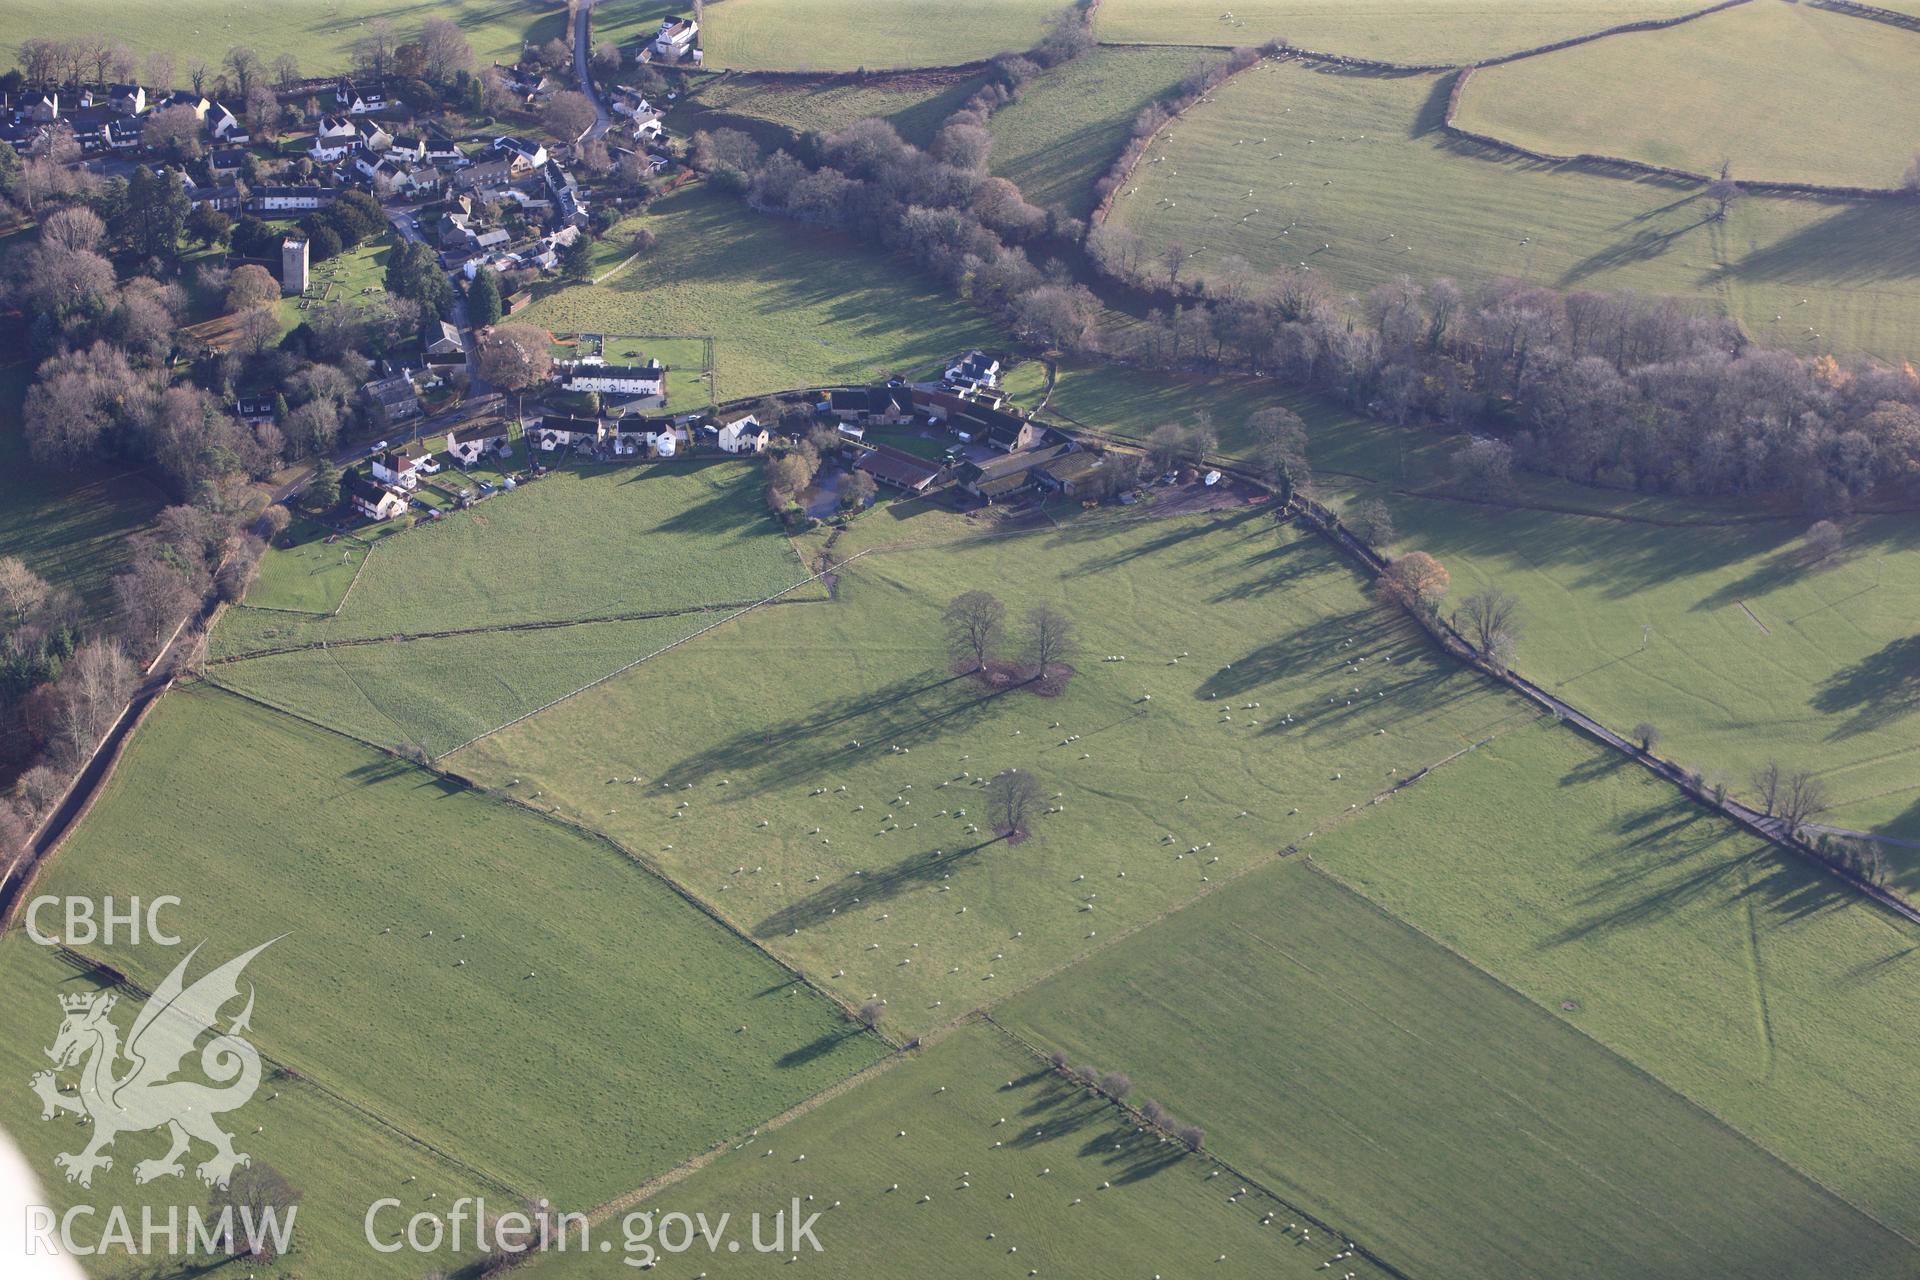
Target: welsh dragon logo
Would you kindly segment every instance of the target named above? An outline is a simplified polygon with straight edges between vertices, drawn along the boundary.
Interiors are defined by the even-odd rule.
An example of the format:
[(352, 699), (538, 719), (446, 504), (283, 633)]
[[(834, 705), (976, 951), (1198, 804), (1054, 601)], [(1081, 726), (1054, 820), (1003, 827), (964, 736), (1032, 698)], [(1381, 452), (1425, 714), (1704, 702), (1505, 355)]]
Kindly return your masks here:
[[(188, 953), (141, 1008), (122, 1049), (119, 1030), (109, 1018), (118, 998), (108, 991), (59, 997), (64, 1019), (48, 1055), (56, 1070), (38, 1072), (29, 1082), (42, 1101), (44, 1121), (63, 1111), (80, 1115), (94, 1125), (93, 1137), (83, 1150), (54, 1157), (68, 1181), (90, 1188), (95, 1169), (112, 1170), (113, 1158), (105, 1153), (120, 1134), (167, 1128), (172, 1145), (163, 1157), (139, 1161), (133, 1169), (138, 1183), (185, 1174), (182, 1160), (195, 1138), (213, 1148), (213, 1155), (196, 1166), (201, 1181), (225, 1189), (237, 1167), (252, 1163), (215, 1120), (249, 1102), (262, 1078), (260, 1056), (239, 1033), (248, 1029), (255, 999), (250, 985), (245, 1006), (222, 1034), (215, 1028), (221, 1009), (240, 996), (239, 978), (245, 968), (274, 938), (185, 985), (183, 976), (199, 947)], [(174, 1078), (203, 1034), (214, 1033), (200, 1050), (200, 1069), (214, 1085)], [(61, 1093), (56, 1072), (80, 1066), (78, 1094)], [(123, 1058), (131, 1067), (116, 1073)]]

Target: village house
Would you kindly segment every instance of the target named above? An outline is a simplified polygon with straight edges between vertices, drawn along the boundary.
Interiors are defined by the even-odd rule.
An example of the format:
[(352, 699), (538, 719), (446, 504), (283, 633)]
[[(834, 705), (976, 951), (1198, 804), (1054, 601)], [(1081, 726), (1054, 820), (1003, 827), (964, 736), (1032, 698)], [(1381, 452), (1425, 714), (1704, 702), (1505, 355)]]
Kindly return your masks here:
[(514, 136), (501, 136), (494, 139), (491, 147), (504, 155), (512, 168), (530, 172), (540, 169), (548, 163), (549, 155), (543, 144)]
[(639, 397), (663, 395), (666, 367), (657, 360), (649, 360), (647, 364), (634, 366), (586, 362), (569, 365), (561, 376), (563, 389), (572, 392), (588, 392)]
[(478, 191), (495, 189), (503, 186), (511, 180), (511, 164), (507, 158), (501, 156), (493, 159), (478, 161), (459, 171), (453, 179), (455, 187), (464, 191)]
[(356, 477), (350, 488), (350, 499), (356, 511), (367, 519), (375, 521), (389, 520), (405, 513), (408, 507), (408, 500), (404, 494), (395, 489), (363, 477)]
[(390, 377), (370, 381), (361, 388), (362, 394), (371, 410), (385, 423), (390, 424), (417, 416), (422, 411), (410, 373), (403, 372)]
[(770, 440), (769, 430), (760, 424), (754, 415), (750, 414), (720, 426), (717, 433), (716, 446), (720, 451), (731, 454), (751, 453), (756, 454), (764, 452)]
[(973, 350), (960, 358), (944, 372), (942, 380), (950, 387), (996, 387), (1001, 366), (1000, 361), (978, 350)]
[[(648, 60), (672, 64), (697, 53), (693, 46), (700, 25), (690, 17), (670, 16), (663, 19), (654, 38), (644, 51)], [(696, 64), (701, 60), (695, 57)]]
[(383, 110), (387, 104), (384, 92), (376, 88), (359, 89), (350, 81), (342, 80), (336, 88), (336, 101), (341, 109), (355, 115), (362, 115)]
[(616, 423), (611, 437), (615, 456), (644, 456), (651, 448), (652, 439), (660, 428), (656, 423), (639, 414), (628, 414), (622, 416)]
[(421, 159), (437, 165), (463, 161), (465, 158), (456, 141), (449, 137), (429, 136), (421, 141)]
[(229, 145), (236, 145), (250, 141), (250, 136), (233, 112), (221, 102), (213, 102), (204, 118), (209, 134), (216, 140), (223, 141)]
[(137, 84), (116, 83), (109, 86), (107, 95), (109, 109), (120, 115), (139, 115), (147, 109), (147, 98), (145, 89)]
[(249, 426), (257, 426), (274, 421), (274, 398), (270, 396), (237, 397), (234, 406), (235, 417)]
[(243, 148), (222, 148), (211, 151), (208, 156), (208, 166), (211, 173), (217, 178), (230, 178), (241, 172), (245, 167), (249, 152)]
[(416, 459), (403, 449), (390, 449), (373, 457), (370, 461), (370, 471), (376, 481), (395, 489), (410, 492), (417, 487)]
[(924, 493), (941, 479), (946, 469), (941, 465), (888, 446), (881, 445), (863, 451), (854, 464), (854, 468), (869, 475), (878, 483), (916, 495)]
[(602, 439), (603, 429), (600, 419), (551, 415), (543, 416), (538, 427), (533, 430), (531, 437), (536, 446), (543, 451), (563, 450), (575, 444), (596, 445)]
[(488, 452), (506, 447), (509, 439), (508, 425), (502, 420), (489, 420), (454, 429), (448, 434), (445, 450), (459, 464), (470, 465), (478, 461)]
[(425, 352), (429, 358), (437, 357), (458, 356), (463, 362), (465, 355), (465, 346), (459, 328), (449, 321), (441, 320), (429, 323), (425, 346)]
[(296, 186), (292, 187), (263, 187), (254, 191), (248, 203), (249, 211), (259, 213), (309, 212), (331, 206), (338, 197), (339, 188), (324, 186)]

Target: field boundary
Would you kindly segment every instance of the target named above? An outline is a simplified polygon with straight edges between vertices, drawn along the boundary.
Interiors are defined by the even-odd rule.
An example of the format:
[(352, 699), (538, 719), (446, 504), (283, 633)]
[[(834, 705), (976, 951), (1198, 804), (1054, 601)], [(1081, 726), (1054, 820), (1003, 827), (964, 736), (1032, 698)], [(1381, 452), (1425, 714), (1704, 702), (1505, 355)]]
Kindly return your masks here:
[[(1346, 1241), (1348, 1247), (1395, 1280), (1413, 1280), (1407, 1273), (1381, 1257), (1360, 1242), (1354, 1233), (1334, 1227), (1318, 1216), (1280, 1195), (1262, 1181), (1240, 1170), (1224, 1158), (1203, 1145), (1199, 1150), (1188, 1149), (1191, 1156), (1211, 1163), (1231, 1174), (1242, 1184), (1256, 1188), (1262, 1195), (1335, 1238)], [(1049, 1075), (1058, 1074), (1049, 1059), (1034, 1042), (1000, 1022), (989, 1013), (982, 1011), (976, 1016), (1035, 1060), (1040, 1071)], [(1150, 1132), (1161, 1132), (1166, 1141), (1174, 1140), (1135, 1108), (1095, 1088), (1082, 1086), (1083, 1090), (1125, 1114), (1134, 1125)]]
[[(502, 1178), (472, 1165), (343, 1094), (306, 1071), (268, 1053), (260, 1052), (261, 1061), (289, 1079), (310, 1087), (325, 1098), (487, 1185), (517, 1199), (523, 1194)], [(56, 948), (57, 955), (67, 963), (121, 991), (135, 996), (144, 1002), (152, 998), (152, 993), (121, 970), (74, 947), (63, 943)]]
[(1556, 1010), (1505, 980), (1451, 944), (1385, 906), (1335, 872), (1318, 863), (1308, 854), (1302, 861), (1313, 872), (1380, 917), (1419, 936), (1450, 955), (1503, 990), (1507, 991), (1555, 1022), (1565, 1026), (1637, 1074), (1675, 1096), (1725, 1130), (1741, 1138), (1809, 1184), (1916, 1249), (1920, 1249), (1920, 1242), (1840, 1193), (1708, 1107), (1649, 1068), (1622, 1053), (1583, 1026), (1558, 1015)]
[[(824, 602), (816, 599), (783, 600), (770, 598), (756, 602), (730, 601), (698, 604), (675, 609), (576, 618), (541, 620), (427, 632), (404, 632), (375, 636), (320, 640), (256, 650), (209, 659), (207, 665), (211, 667), (262, 658), (332, 648), (344, 648), (507, 632), (543, 630), (684, 616), (726, 609), (739, 609), (767, 603), (803, 604)], [(237, 608), (255, 608), (240, 604)]]
[[(609, 681), (651, 659), (689, 642), (726, 623), (823, 577), (824, 573), (815, 573), (770, 596), (746, 606), (700, 629), (554, 699), (539, 707), (482, 734), (434, 758), (435, 762), (446, 758), (494, 734), (518, 724), (580, 694)], [(845, 563), (850, 563), (867, 553), (862, 551), (849, 558)]]
[(1920, 17), (1858, 2), (1858, 0), (1808, 0), (1810, 7), (1839, 13), (1858, 18), (1885, 23), (1920, 32)]

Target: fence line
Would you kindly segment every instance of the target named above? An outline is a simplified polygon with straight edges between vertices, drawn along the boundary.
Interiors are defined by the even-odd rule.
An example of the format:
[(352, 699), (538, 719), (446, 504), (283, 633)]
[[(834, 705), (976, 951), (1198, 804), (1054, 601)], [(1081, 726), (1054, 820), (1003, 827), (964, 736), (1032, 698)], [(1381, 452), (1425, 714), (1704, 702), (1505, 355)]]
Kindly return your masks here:
[[(617, 677), (651, 659), (687, 643), (718, 627), (825, 576), (823, 571), (811, 575), (765, 598), (743, 608), (587, 683), (507, 722), (477, 736), (432, 759), (438, 762), (488, 737), (518, 724)], [(843, 561), (843, 565), (863, 557), (869, 551), (861, 551)]]

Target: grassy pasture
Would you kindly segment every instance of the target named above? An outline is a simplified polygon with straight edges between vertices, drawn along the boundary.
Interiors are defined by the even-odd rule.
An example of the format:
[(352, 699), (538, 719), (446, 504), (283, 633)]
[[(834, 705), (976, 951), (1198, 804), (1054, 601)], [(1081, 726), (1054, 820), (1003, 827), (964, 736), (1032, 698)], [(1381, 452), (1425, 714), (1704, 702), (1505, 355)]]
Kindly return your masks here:
[(716, 336), (716, 396), (723, 400), (798, 387), (863, 381), (899, 373), (921, 377), (959, 350), (1004, 343), (1004, 335), (976, 311), (919, 278), (903, 263), (859, 246), (835, 233), (756, 215), (729, 197), (695, 186), (668, 196), (597, 243), (595, 273), (606, 272), (628, 255), (631, 232), (644, 225), (660, 236), (661, 248), (596, 285), (565, 287), (538, 300), (524, 318), (558, 332), (649, 332), (710, 333)]
[(706, 14), (701, 34), (707, 67), (749, 70), (805, 70), (838, 71), (956, 65), (1034, 46), (1045, 33), (1047, 18), (1059, 7), (1050, 0), (975, 0), (962, 8), (937, 0), (891, 0), (880, 7), (859, 0), (727, 0)]
[[(786, 974), (607, 844), (463, 790), (329, 734), (204, 688), (170, 695), (143, 727), (96, 808), (40, 883), (48, 894), (181, 896), (178, 933), (222, 947), (287, 933), (249, 968), (262, 993), (256, 1026), (262, 1051), (511, 1186), (573, 1208), (596, 1204), (866, 1065), (881, 1048), (823, 1001), (789, 985)], [(118, 946), (100, 953), (150, 989), (170, 956)]]
[[(886, 998), (890, 1027), (922, 1032), (1089, 953), (1103, 940), (1215, 887), (1419, 768), (1532, 714), (1436, 656), (1411, 625), (1373, 606), (1350, 570), (1316, 539), (1252, 511), (1216, 518), (1076, 522), (1062, 529), (873, 553), (841, 571), (836, 603), (763, 610), (451, 757), (452, 768), (495, 786), (509, 781), (629, 844), (792, 962), (853, 999)], [(995, 590), (1017, 620), (1028, 605), (1051, 598), (1076, 619), (1083, 638), (1076, 674), (1062, 697), (990, 692), (972, 678), (950, 676), (938, 613), (952, 596), (977, 586)], [(1013, 846), (991, 838), (982, 780), (1013, 765), (1030, 769), (1063, 809), (1036, 817), (1033, 839)], [(924, 504), (896, 503), (856, 522), (864, 546), (908, 533)], [(609, 788), (605, 779), (638, 775), (642, 785)]]
[(361, 564), (372, 548), (356, 539), (340, 539), (330, 545), (326, 541), (333, 531), (306, 518), (295, 518), (285, 536), (293, 545), (272, 547), (261, 559), (259, 572), (245, 599), (249, 607), (291, 610), (318, 614), (329, 613), (340, 604)]
[[(1525, 630), (1517, 668), (1619, 730), (1648, 718), (1663, 731), (1662, 753), (1704, 771), (1725, 770), (1738, 793), (1765, 759), (1822, 770), (1839, 806), (1830, 823), (1920, 839), (1920, 750), (1913, 741), (1920, 705), (1910, 625), (1920, 609), (1920, 543), (1908, 518), (1864, 515), (1844, 522), (1849, 547), (1826, 567), (1805, 568), (1797, 554), (1807, 517), (1761, 519), (1751, 503), (1669, 497), (1595, 488), (1522, 472), (1508, 508), (1449, 498), (1449, 437), (1399, 429), (1253, 378), (1188, 378), (1062, 365), (1051, 408), (1083, 424), (1137, 438), (1164, 422), (1190, 422), (1200, 410), (1212, 415), (1227, 456), (1247, 450), (1246, 417), (1263, 405), (1285, 404), (1309, 423), (1309, 452), (1322, 497), (1349, 508), (1364, 496), (1384, 499), (1398, 527), (1388, 552), (1428, 551), (1450, 568), (1456, 599), (1493, 584), (1519, 597)], [(1907, 888), (1920, 891), (1920, 861), (1893, 849)]]
[(1920, 1223), (1920, 1190), (1909, 1161), (1920, 1119), (1909, 1083), (1915, 1051), (1915, 931), (1797, 859), (1784, 858), (1678, 798), (1672, 790), (1570, 732), (1541, 726), (1502, 740), (1312, 845), (1314, 860), (1550, 1010), (1572, 1001), (1565, 1019), (1684, 1093), (1835, 1191), (1911, 1237)]
[[(816, 1231), (822, 1252), (802, 1251), (809, 1273), (855, 1278), (880, 1274), (967, 1278), (1040, 1274), (1316, 1277), (1329, 1250), (1285, 1234), (1286, 1208), (1257, 1193), (1229, 1205), (1222, 1180), (1209, 1180), (1212, 1162), (1141, 1136), (1118, 1110), (1042, 1069), (1009, 1035), (977, 1022), (780, 1128), (738, 1145), (694, 1176), (644, 1203), (642, 1211), (732, 1213), (735, 1224), (802, 1202), (803, 1215), (823, 1210)], [(631, 1275), (621, 1258), (575, 1253), (543, 1258), (528, 1271), (534, 1277)], [(726, 1274), (778, 1274), (789, 1258), (743, 1251), (726, 1257)], [(703, 1248), (663, 1262), (660, 1270), (684, 1276), (711, 1264)], [(1342, 1264), (1369, 1280), (1383, 1274), (1359, 1258)], [(1282, 1215), (1273, 1226), (1259, 1225), (1268, 1212)]]
[(1085, 217), (1095, 205), (1093, 186), (1126, 143), (1134, 117), (1145, 106), (1171, 89), (1195, 63), (1216, 56), (1192, 49), (1099, 49), (1042, 74), (1025, 87), (1020, 99), (996, 112), (989, 125), (995, 142), (989, 165), (994, 173), (1016, 182), (1029, 202), (1041, 206), (1062, 203), (1075, 217)]
[(832, 132), (868, 116), (886, 119), (908, 142), (927, 145), (948, 116), (960, 108), (985, 81), (984, 75), (932, 70), (848, 81), (837, 77), (805, 78), (744, 74), (711, 81), (675, 111), (669, 123), (689, 135), (694, 129), (739, 128), (756, 135), (765, 145), (792, 146), (791, 138), (811, 132)]
[(112, 607), (111, 577), (126, 564), (126, 539), (150, 522), (167, 499), (147, 477), (114, 464), (98, 464), (70, 473), (47, 470), (31, 462), (23, 432), (22, 407), (34, 368), (23, 362), (0, 367), (0, 556), (17, 556), (50, 583), (76, 591), (96, 616)]
[[(224, 0), (139, 0), (123, 5), (100, 0), (15, 0), (0, 18), (0, 42), (10, 48), (29, 36), (58, 36), (75, 31), (109, 32), (140, 56), (158, 48), (177, 55), (176, 85), (185, 86), (188, 61), (198, 56), (215, 68), (228, 46), (251, 46), (268, 64), (281, 53), (293, 53), (306, 76), (347, 71), (354, 42), (366, 33), (366, 24), (377, 17), (391, 21), (397, 40), (412, 39), (426, 17), (452, 17), (465, 30), (481, 67), (495, 60), (511, 63), (519, 57), (523, 39), (538, 44), (565, 35), (566, 8), (534, 0), (419, 0), (399, 6), (367, 0), (336, 0), (324, 5), (246, 5)], [(660, 4), (640, 5), (630, 1), (603, 7), (665, 10)]]
[(789, 545), (757, 500), (758, 470), (732, 460), (668, 465), (567, 468), (447, 518), (380, 541), (338, 616), (307, 619), (261, 610), (233, 609), (214, 634), (213, 648), (219, 657), (306, 643), (501, 627), (521, 623), (601, 618), (756, 601), (808, 576)]
[[(1450, 136), (1440, 128), (1449, 76), (1379, 77), (1335, 74), (1270, 60), (1227, 83), (1162, 136), (1117, 203), (1115, 217), (1158, 247), (1177, 240), (1190, 252), (1183, 277), (1208, 277), (1231, 254), (1263, 270), (1306, 263), (1341, 298), (1408, 274), (1418, 281), (1446, 275), (1465, 283), (1507, 275), (1561, 288), (1628, 290), (1698, 299), (1741, 320), (1758, 341), (1799, 352), (1863, 351), (1889, 358), (1911, 358), (1920, 320), (1920, 206), (1901, 201), (1823, 201), (1769, 197), (1738, 200), (1724, 221), (1714, 220), (1700, 186), (1517, 160)], [(1406, 202), (1409, 190), (1421, 193), (1417, 210)]]
[[(998, 1016), (1049, 1046), (1131, 1076), (1135, 1089), (1205, 1128), (1219, 1157), (1311, 1208), (1409, 1274), (1442, 1278), (1638, 1275), (1759, 1279), (1910, 1275), (1915, 1247), (1818, 1187), (1631, 1065), (1299, 862), (1270, 866), (1008, 1004)], [(1453, 875), (1438, 865), (1420, 892)], [(1453, 782), (1445, 770), (1424, 786), (1439, 790)], [(1340, 828), (1364, 840), (1369, 820)], [(1662, 1003), (1648, 991), (1634, 1012)], [(1393, 859), (1397, 846), (1378, 843), (1379, 857)]]
[(1259, 0), (1223, 6), (1210, 0), (1103, 0), (1096, 17), (1096, 33), (1101, 41), (1187, 45), (1256, 46), (1280, 36), (1299, 47), (1349, 56), (1421, 64), (1476, 61), (1633, 21), (1670, 17), (1706, 6), (1693, 0)]
[[(223, 1119), (239, 1150), (279, 1170), (301, 1193), (289, 1255), (273, 1264), (249, 1263), (252, 1275), (290, 1279), (318, 1274), (348, 1274), (382, 1280), (412, 1280), (420, 1274), (416, 1256), (377, 1253), (366, 1245), (362, 1224), (369, 1203), (388, 1195), (402, 1200), (405, 1215), (424, 1208), (430, 1191), (443, 1203), (487, 1190), (461, 1169), (299, 1080), (273, 1075), (270, 1066), (252, 1102)], [(161, 1179), (142, 1185), (134, 1183), (133, 1164), (164, 1153), (164, 1132), (124, 1133), (112, 1149), (114, 1168), (97, 1174), (90, 1190), (67, 1184), (52, 1161), (56, 1153), (80, 1150), (91, 1132), (69, 1113), (42, 1122), (37, 1097), (23, 1086), (0, 1091), (0, 1125), (20, 1148), (48, 1198), (38, 1201), (62, 1213), (74, 1205), (95, 1205), (98, 1215), (75, 1217), (76, 1236), (97, 1245), (109, 1205), (124, 1206), (137, 1230), (141, 1205), (152, 1206), (160, 1222), (172, 1206), (184, 1217), (188, 1206), (206, 1206), (206, 1191), (189, 1168), (183, 1180)], [(0, 977), (13, 997), (0, 1015), (0, 1066), (9, 1081), (23, 1082), (50, 1065), (40, 1051), (52, 1043), (62, 1017), (55, 996), (95, 990), (94, 980), (17, 932), (0, 944)], [(95, 1275), (131, 1275), (136, 1262), (120, 1252), (93, 1259)], [(131, 998), (123, 994), (114, 1020), (124, 1033), (132, 1025)], [(162, 974), (179, 960), (180, 953), (155, 959)], [(190, 978), (205, 971), (205, 952), (189, 970)], [(207, 1149), (196, 1144), (190, 1160), (204, 1159)], [(274, 999), (262, 990), (262, 1011)]]
[(1669, 29), (1628, 34), (1478, 71), (1462, 96), (1458, 124), (1550, 154), (1596, 152), (1711, 174), (1726, 160), (1735, 177), (1878, 187), (1898, 186), (1920, 134), (1920, 90), (1911, 71), (1920, 59), (1920, 34), (1814, 7), (1760, 0)]
[(329, 647), (251, 658), (210, 667), (211, 681), (387, 749), (411, 743), (436, 756), (708, 625), (716, 615), (697, 612), (650, 619), (568, 625), (529, 631), (492, 631), (445, 637)]

